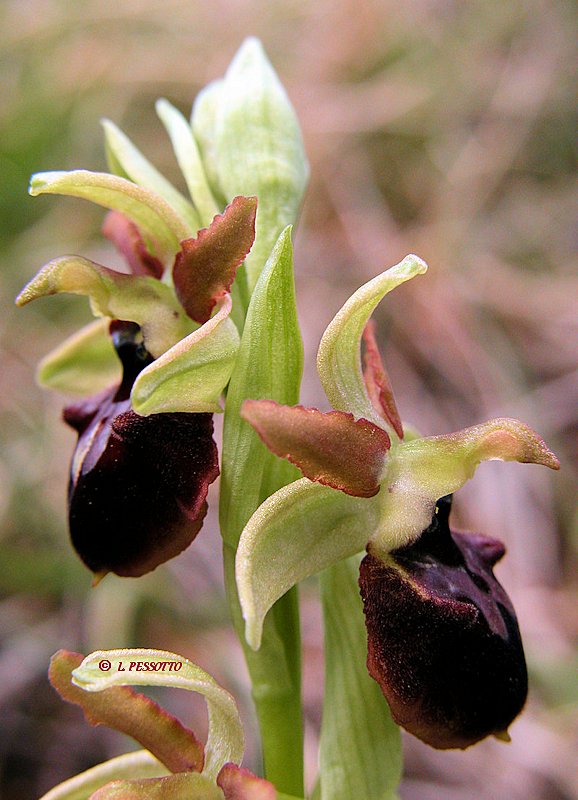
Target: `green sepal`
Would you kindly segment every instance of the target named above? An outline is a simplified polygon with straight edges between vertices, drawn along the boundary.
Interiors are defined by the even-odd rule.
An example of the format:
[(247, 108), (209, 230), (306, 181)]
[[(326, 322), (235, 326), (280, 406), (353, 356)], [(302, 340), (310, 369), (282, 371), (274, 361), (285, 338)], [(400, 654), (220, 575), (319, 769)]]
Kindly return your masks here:
[(255, 243), (246, 262), (249, 291), (253, 288), (281, 231), (288, 225), (295, 223), (308, 179), (309, 171), (299, 125), (293, 108), (279, 79), (267, 58), (260, 42), (254, 38), (248, 38), (242, 45), (228, 68), (223, 84), (218, 89), (214, 134), (215, 161), (219, 185), (228, 202), (236, 195), (256, 195), (259, 201)]
[(58, 194), (86, 199), (104, 207), (123, 213), (139, 227), (149, 251), (164, 261), (170, 262), (180, 247), (180, 242), (191, 235), (191, 229), (174, 209), (159, 195), (128, 180), (119, 176), (82, 170), (38, 173), (32, 176), (29, 191), (32, 196), (44, 194)]
[(378, 685), (368, 674), (366, 664), (367, 636), (363, 619), (363, 609), (358, 587), (359, 557), (353, 557), (329, 568), (321, 576), (322, 601), (325, 639), (325, 685), (320, 744), (320, 762), (321, 800), (350, 800), (357, 797), (366, 800), (395, 800), (397, 787), (401, 778), (403, 765), (400, 731), (392, 719), (389, 709)]
[(514, 461), (538, 464), (559, 470), (559, 461), (537, 434), (522, 422), (508, 418), (497, 418), (488, 422), (445, 435), (418, 438), (392, 446), (379, 495), (380, 509), (380, 523), (369, 538), (372, 553), (384, 555), (394, 549), (408, 545), (417, 539), (430, 523), (438, 499), (459, 489), (471, 478), (482, 461), (491, 460)]
[(87, 800), (224, 800), (223, 794), (213, 781), (203, 775), (196, 773), (181, 773), (156, 779), (124, 780), (116, 780), (98, 790)]
[(315, 483), (303, 478), (279, 490), (262, 504), (247, 523), (240, 540), (236, 560), (236, 574), (237, 586), (246, 626), (246, 639), (251, 648), (258, 649), (260, 645), (263, 622), (272, 605), (298, 582), (364, 549), (377, 523), (379, 508), (379, 495), (369, 499), (353, 497), (335, 489)]
[(140, 373), (134, 383), (131, 394), (132, 405), (135, 412), (144, 416), (155, 413), (180, 412), (222, 412), (219, 399), (230, 378), (239, 346), (239, 335), (236, 327), (229, 317), (231, 306), (230, 296), (226, 296), (216, 314), (203, 325), (173, 346)]
[[(121, 649), (95, 652), (87, 656), (79, 667), (72, 672), (72, 681), (77, 687), (92, 692), (97, 692), (113, 686), (139, 685), (144, 686), (160, 686), (180, 688), (199, 693), (206, 699), (209, 721), (209, 729), (206, 747), (203, 774), (212, 779), (216, 779), (218, 773), (224, 764), (229, 762), (240, 763), (243, 755), (244, 745), (244, 734), (238, 710), (234, 698), (207, 673), (199, 667), (182, 657), (169, 652), (150, 649)], [(126, 666), (131, 662), (162, 662), (182, 666), (176, 671), (130, 671)], [(103, 661), (111, 665), (106, 672), (102, 670), (101, 665)], [(125, 665), (125, 670), (118, 670), (122, 661)]]
[(167, 769), (150, 753), (146, 750), (138, 750), (111, 759), (87, 770), (54, 787), (40, 798), (40, 800), (88, 800), (93, 793), (108, 783), (113, 780), (151, 778), (161, 777), (169, 774)]
[(217, 114), (224, 83), (224, 79), (217, 79), (212, 81), (203, 88), (196, 97), (193, 106), (191, 116), (191, 128), (201, 156), (205, 173), (213, 195), (218, 202), (224, 206), (227, 202), (219, 183), (216, 149), (216, 134)]
[(94, 394), (120, 382), (122, 371), (120, 361), (114, 349), (109, 332), (109, 319), (98, 319), (85, 326), (56, 347), (41, 360), (38, 366), (36, 376), (37, 382), (43, 387), (71, 394), (86, 395)]
[[(356, 418), (364, 417), (381, 427), (386, 427), (387, 423), (375, 409), (368, 395), (363, 376), (361, 361), (361, 338), (366, 325), (376, 307), (386, 294), (404, 282), (426, 271), (428, 266), (416, 255), (408, 255), (402, 262), (379, 275), (358, 289), (344, 305), (328, 326), (320, 342), (317, 359), (317, 368), (322, 385), (331, 404), (337, 410), (353, 413)], [(393, 429), (387, 425), (390, 435), (395, 436)]]
[(165, 99), (159, 99), (156, 104), (156, 110), (171, 140), (177, 160), (200, 220), (201, 227), (207, 227), (220, 210), (210, 188), (201, 157), (200, 152), (189, 123), (177, 109)]
[(119, 165), (122, 171), (121, 177), (126, 176), (135, 183), (154, 192), (165, 200), (169, 205), (173, 207), (194, 233), (200, 226), (200, 218), (192, 204), (168, 181), (140, 151), (124, 133), (111, 121), (103, 118), (102, 123), (105, 132), (106, 148), (107, 155), (110, 160), (109, 166), (113, 172)]
[(153, 277), (120, 273), (78, 256), (65, 256), (54, 260), (45, 265), (23, 289), (16, 299), (16, 304), (22, 306), (38, 298), (64, 292), (88, 296), (94, 315), (135, 322), (141, 326), (146, 348), (156, 358), (190, 333), (195, 324), (188, 318), (177, 300), (172, 288)]

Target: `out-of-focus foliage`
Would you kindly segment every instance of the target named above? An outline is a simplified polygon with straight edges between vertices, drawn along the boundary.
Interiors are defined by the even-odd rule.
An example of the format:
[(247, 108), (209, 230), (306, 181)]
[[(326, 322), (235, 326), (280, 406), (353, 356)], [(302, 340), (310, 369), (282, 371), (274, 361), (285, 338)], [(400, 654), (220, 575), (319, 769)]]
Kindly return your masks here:
[[(68, 545), (64, 516), (67, 463), (74, 437), (58, 421), (63, 398), (41, 393), (32, 383), (35, 366), (42, 356), (90, 316), (82, 298), (59, 298), (16, 312), (11, 300), (44, 261), (75, 252), (114, 267), (120, 263), (99, 231), (104, 214), (81, 200), (27, 197), (28, 176), (34, 171), (71, 168), (106, 169), (100, 117), (115, 121), (169, 178), (179, 181), (169, 142), (154, 112), (154, 99), (164, 95), (187, 115), (197, 90), (223, 72), (245, 35), (259, 36), (288, 90), (303, 125), (312, 178), (297, 239), (296, 270), (301, 324), (305, 335), (306, 370), (302, 400), (307, 405), (324, 405), (313, 356), (325, 324), (356, 287), (409, 252), (417, 252), (431, 265), (427, 278), (398, 292), (379, 320), (379, 333), (402, 415), (425, 434), (454, 430), (498, 415), (518, 416), (541, 433), (562, 460), (562, 473), (487, 465), (455, 501), (461, 524), (504, 539), (510, 552), (499, 572), (517, 607), (533, 680), (529, 707), (512, 729), (512, 745), (488, 741), (465, 753), (435, 753), (408, 737), (402, 798), (561, 800), (577, 792), (572, 765), (576, 697), (572, 690), (573, 642), (577, 630), (573, 488), (576, 476), (576, 332), (572, 301), (577, 289), (571, 224), (575, 205), (571, 63), (575, 62), (576, 11), (568, 1), (420, 0), (405, 5), (388, 0), (288, 0), (264, 4), (256, 0), (126, 0), (5, 0), (0, 6), (0, 175), (1, 330), (0, 583), (0, 780), (2, 798), (29, 800), (67, 776), (126, 749), (124, 743), (100, 730), (87, 730), (79, 716), (53, 696), (44, 679), (50, 653), (61, 647), (82, 650), (137, 644), (183, 652), (239, 697), (245, 719), (250, 707), (240, 652), (228, 628), (222, 591), (215, 515), (210, 517), (196, 548), (134, 585), (110, 577), (92, 592)], [(321, 639), (315, 593), (306, 591), (305, 662), (309, 771), (315, 770), (321, 688)], [(177, 697), (167, 702), (185, 718), (202, 716), (202, 709)]]

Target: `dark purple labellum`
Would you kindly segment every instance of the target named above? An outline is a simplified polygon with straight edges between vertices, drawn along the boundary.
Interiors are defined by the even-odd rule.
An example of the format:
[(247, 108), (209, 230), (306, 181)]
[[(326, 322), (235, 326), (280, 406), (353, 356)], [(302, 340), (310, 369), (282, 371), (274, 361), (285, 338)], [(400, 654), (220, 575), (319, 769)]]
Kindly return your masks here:
[(361, 563), (360, 584), (368, 633), (368, 671), (381, 687), (396, 721), (409, 732), (436, 748), (465, 748), (492, 734), (504, 739), (508, 727), (524, 706), (527, 693), (527, 670), (516, 616), (509, 597), (493, 574), (492, 567), (504, 554), (505, 548), (499, 541), (482, 535), (450, 532), (448, 521), (451, 497), (440, 500), (432, 522), (414, 545), (396, 551), (384, 562), (369, 553)]
[(134, 323), (114, 322), (110, 326), (114, 343), (124, 368), (123, 380), (119, 387), (65, 409), (64, 420), (80, 434), (72, 461), (69, 488), (69, 520), (72, 543), (83, 561), (97, 576), (110, 571), (123, 576), (140, 576), (178, 554), (191, 543), (201, 528), (207, 508), (206, 499), (208, 488), (218, 475), (218, 457), (211, 414), (171, 413), (140, 416), (131, 409), (130, 390), (137, 375), (152, 359), (138, 339), (139, 329)]

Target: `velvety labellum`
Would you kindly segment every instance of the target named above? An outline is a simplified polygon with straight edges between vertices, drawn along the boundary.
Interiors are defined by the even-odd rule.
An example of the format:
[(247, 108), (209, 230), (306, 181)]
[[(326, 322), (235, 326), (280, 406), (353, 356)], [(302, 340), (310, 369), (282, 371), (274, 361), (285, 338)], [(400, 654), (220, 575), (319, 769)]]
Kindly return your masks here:
[(205, 515), (208, 487), (218, 476), (218, 453), (213, 437), (212, 414), (168, 413), (140, 416), (131, 409), (130, 390), (137, 375), (152, 360), (142, 345), (137, 343), (138, 325), (114, 322), (112, 326), (113, 340), (124, 367), (123, 381), (119, 387), (65, 409), (64, 420), (79, 433), (79, 438), (72, 461), (69, 488), (69, 517), (71, 540), (82, 560), (96, 575), (111, 571), (123, 576), (140, 576), (178, 554), (190, 544), (200, 530)]
[(381, 687), (396, 721), (411, 733), (436, 748), (465, 748), (491, 734), (503, 738), (510, 724), (524, 706), (527, 693), (527, 670), (515, 612), (508, 596), (493, 574), (492, 567), (505, 551), (500, 541), (477, 534), (454, 533), (448, 528), (449, 498), (444, 498), (438, 504), (432, 523), (414, 545), (393, 552), (387, 560), (382, 561), (369, 552), (361, 564), (360, 583), (368, 634), (368, 671)]

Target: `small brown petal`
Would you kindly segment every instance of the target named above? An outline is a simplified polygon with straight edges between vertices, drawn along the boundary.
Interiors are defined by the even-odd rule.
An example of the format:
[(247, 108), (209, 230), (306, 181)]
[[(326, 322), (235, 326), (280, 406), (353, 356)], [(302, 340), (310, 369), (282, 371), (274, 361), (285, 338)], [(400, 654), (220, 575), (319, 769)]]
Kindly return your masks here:
[(363, 334), (363, 339), (365, 346), (363, 375), (368, 394), (374, 408), (392, 427), (401, 440), (404, 435), (402, 422), (396, 404), (389, 376), (383, 364), (375, 338), (376, 325), (374, 321), (370, 319), (365, 328)]
[(238, 196), (228, 205), (223, 214), (215, 216), (208, 228), (200, 230), (195, 238), (187, 239), (181, 242), (181, 249), (176, 257), (173, 272), (175, 290), (180, 303), (191, 318), (201, 324), (205, 323), (210, 317), (216, 302), (230, 290), (238, 268), (251, 249), (255, 235), (255, 223), (257, 207), (257, 198)]
[(105, 218), (102, 230), (104, 236), (110, 240), (126, 261), (132, 274), (139, 275), (148, 275), (157, 278), (161, 278), (164, 270), (162, 262), (150, 253), (147, 248), (143, 237), (136, 224), (121, 213), (116, 211), (110, 211)]
[(256, 776), (248, 770), (231, 763), (223, 766), (217, 778), (217, 784), (223, 791), (225, 800), (276, 800), (277, 794), (274, 785), (265, 779)]

